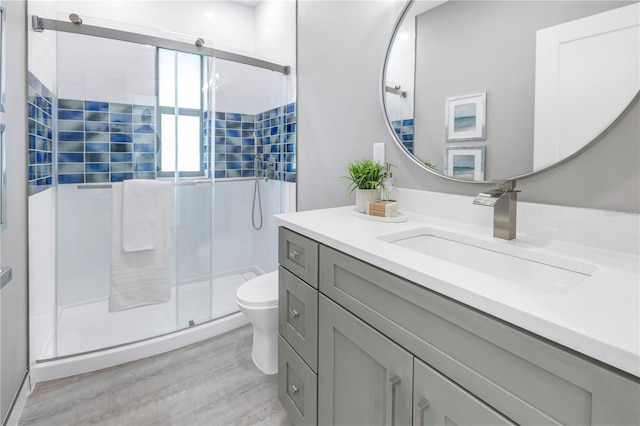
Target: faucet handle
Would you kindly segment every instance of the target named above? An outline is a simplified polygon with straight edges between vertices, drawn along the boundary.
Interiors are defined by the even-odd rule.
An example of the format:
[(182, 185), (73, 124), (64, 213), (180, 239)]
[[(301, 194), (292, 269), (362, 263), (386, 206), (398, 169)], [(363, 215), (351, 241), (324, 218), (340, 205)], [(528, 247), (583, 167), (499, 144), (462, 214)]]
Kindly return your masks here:
[(479, 193), (473, 201), (473, 204), (478, 205), (493, 207), (496, 203), (499, 198), (505, 193), (498, 190), (490, 190), (488, 191)]

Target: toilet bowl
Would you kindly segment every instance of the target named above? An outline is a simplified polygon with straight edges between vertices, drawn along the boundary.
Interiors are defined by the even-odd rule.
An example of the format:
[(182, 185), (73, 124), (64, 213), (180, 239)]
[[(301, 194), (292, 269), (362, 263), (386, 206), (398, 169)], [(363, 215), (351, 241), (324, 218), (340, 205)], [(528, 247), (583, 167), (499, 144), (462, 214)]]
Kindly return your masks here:
[(278, 314), (278, 270), (251, 279), (239, 286), (236, 295), (238, 305), (241, 311), (252, 324), (253, 328), (252, 358), (256, 366), (263, 372), (269, 375), (276, 374), (278, 369), (277, 356)]

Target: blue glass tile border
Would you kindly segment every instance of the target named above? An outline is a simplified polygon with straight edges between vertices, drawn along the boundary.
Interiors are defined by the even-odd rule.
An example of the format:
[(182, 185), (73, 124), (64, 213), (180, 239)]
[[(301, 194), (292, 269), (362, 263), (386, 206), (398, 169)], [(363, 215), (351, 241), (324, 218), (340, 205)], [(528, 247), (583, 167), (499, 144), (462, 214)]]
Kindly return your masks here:
[(27, 100), (28, 118), (28, 192), (30, 196), (50, 188), (53, 183), (53, 108), (55, 101), (54, 94), (32, 73), (28, 71), (28, 96)]
[(102, 182), (115, 182), (132, 178), (155, 178), (156, 165), (155, 106), (104, 102), (95, 100), (59, 99), (58, 104), (58, 152), (57, 156), (58, 166), (58, 184), (70, 184)]
[(205, 112), (203, 116), (204, 132), (208, 136), (213, 148), (213, 158), (206, 157), (205, 163), (211, 161), (214, 178), (265, 177), (267, 168), (273, 168), (275, 172), (275, 179), (290, 182), (296, 182), (296, 103), (294, 102), (270, 110), (264, 111), (254, 115), (220, 111), (213, 113)]

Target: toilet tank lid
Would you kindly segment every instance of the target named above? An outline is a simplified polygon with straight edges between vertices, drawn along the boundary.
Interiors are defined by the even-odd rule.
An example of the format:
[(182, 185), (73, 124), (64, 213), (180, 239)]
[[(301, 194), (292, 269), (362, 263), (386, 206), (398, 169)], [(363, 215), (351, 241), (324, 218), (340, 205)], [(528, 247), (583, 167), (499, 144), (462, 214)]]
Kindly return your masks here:
[(251, 279), (240, 286), (237, 291), (237, 298), (240, 303), (253, 306), (268, 306), (277, 305), (278, 299), (278, 271), (273, 271)]

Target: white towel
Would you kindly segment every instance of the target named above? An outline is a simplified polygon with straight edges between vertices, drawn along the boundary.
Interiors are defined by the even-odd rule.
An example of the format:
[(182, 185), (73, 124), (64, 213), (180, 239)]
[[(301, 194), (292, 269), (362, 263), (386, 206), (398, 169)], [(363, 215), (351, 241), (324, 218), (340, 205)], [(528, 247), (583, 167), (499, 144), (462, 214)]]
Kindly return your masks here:
[(167, 302), (170, 298), (169, 261), (169, 227), (171, 190), (171, 183), (158, 181), (154, 186), (154, 196), (145, 207), (155, 212), (154, 223), (153, 249), (126, 252), (123, 248), (122, 234), (123, 226), (123, 183), (115, 183), (112, 187), (112, 232), (110, 273), (111, 277), (109, 303), (109, 311), (113, 312), (150, 304)]
[(122, 182), (122, 247), (125, 252), (148, 250), (154, 249), (156, 241), (156, 232), (158, 217), (158, 211), (157, 199), (160, 188), (164, 187), (166, 182), (156, 180), (133, 179)]

